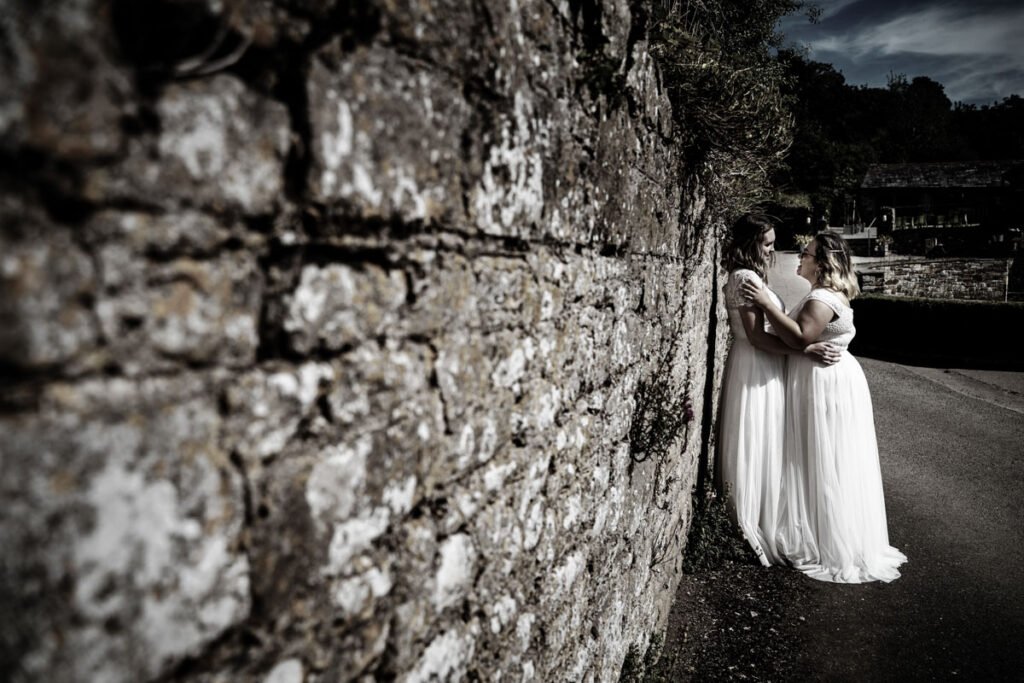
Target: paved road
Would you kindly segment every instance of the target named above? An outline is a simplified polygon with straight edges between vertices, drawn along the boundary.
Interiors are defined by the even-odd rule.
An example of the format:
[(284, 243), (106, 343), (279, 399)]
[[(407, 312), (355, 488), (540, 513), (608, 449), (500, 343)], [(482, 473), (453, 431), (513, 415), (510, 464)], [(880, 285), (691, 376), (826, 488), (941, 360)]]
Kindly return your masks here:
[(904, 366), (861, 358), (872, 392), (886, 496), (891, 542), (910, 557), (900, 579), (888, 585), (844, 586), (814, 584), (806, 617), (810, 645), (799, 668), (815, 680), (1020, 680), (1024, 673), (1024, 458), (1024, 414), (962, 395)]
[[(901, 578), (893, 583), (848, 586), (812, 582), (804, 632), (809, 643), (797, 668), (812, 680), (882, 681), (893, 680), (1024, 680), (1024, 394), (1024, 373), (986, 373), (911, 367), (861, 358), (871, 388), (886, 495), (891, 542), (910, 557)], [(772, 285), (790, 303), (802, 296), (802, 284), (787, 280), (796, 255), (788, 254), (779, 259)]]

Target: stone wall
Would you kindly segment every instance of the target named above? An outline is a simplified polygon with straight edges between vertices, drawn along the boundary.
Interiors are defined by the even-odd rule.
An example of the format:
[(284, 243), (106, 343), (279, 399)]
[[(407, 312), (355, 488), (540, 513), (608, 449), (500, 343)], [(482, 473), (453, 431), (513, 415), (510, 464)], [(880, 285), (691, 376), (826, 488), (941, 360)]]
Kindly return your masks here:
[(975, 258), (942, 258), (938, 259), (896, 259), (858, 264), (857, 269), (864, 292), (898, 296), (940, 299), (1006, 301), (1009, 274), (1013, 260), (1002, 258), (991, 259)]
[[(668, 104), (627, 2), (409, 2), (76, 0), (58, 4), (3, 0), (0, 113), (3, 186), (0, 192), (0, 465), (2, 473), (0, 677), (14, 681), (80, 681), (615, 680), (629, 646), (644, 646), (663, 623), (679, 574), (692, 486), (708, 451), (723, 346), (714, 231), (706, 229), (701, 187), (681, 173)], [(689, 420), (682, 432), (656, 435), (671, 447), (659, 458), (630, 449), (642, 387)]]

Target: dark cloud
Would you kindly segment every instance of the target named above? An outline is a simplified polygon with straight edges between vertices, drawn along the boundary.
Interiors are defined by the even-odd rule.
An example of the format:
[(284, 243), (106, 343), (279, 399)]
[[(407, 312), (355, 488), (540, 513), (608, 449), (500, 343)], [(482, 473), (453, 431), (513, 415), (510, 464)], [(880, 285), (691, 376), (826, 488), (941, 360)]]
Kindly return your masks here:
[(783, 21), (782, 30), (790, 40), (809, 46), (811, 59), (834, 64), (852, 85), (884, 86), (890, 74), (902, 74), (908, 77), (927, 76), (943, 84), (951, 100), (976, 103), (990, 103), (1012, 94), (1024, 93), (1024, 6), (1019, 0), (980, 0), (970, 3), (959, 3), (916, 0), (826, 0), (816, 3), (824, 10), (821, 21), (814, 25), (794, 16)]

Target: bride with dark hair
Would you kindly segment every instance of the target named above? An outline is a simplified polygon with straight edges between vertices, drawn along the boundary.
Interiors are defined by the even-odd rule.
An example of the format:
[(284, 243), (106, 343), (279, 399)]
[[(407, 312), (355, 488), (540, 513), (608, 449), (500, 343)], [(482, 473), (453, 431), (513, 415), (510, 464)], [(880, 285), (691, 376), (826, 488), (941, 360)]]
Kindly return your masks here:
[[(776, 543), (783, 461), (786, 355), (801, 353), (780, 340), (760, 309), (742, 294), (741, 288), (747, 282), (761, 291), (781, 310), (782, 300), (764, 285), (774, 256), (775, 232), (772, 223), (764, 216), (749, 213), (735, 222), (724, 251), (723, 265), (728, 272), (725, 299), (733, 341), (727, 361), (723, 386), (721, 418), (718, 443), (723, 480), (730, 498), (730, 512), (760, 562), (765, 565), (781, 563)], [(805, 350), (807, 356), (826, 363), (838, 361), (838, 351), (826, 344), (810, 344)]]
[(797, 273), (812, 284), (811, 292), (787, 316), (771, 292), (751, 281), (740, 288), (765, 315), (779, 337), (792, 347), (803, 348), (809, 343), (826, 341), (843, 349), (839, 362), (826, 368), (795, 355), (789, 364), (785, 392), (786, 407), (784, 471), (776, 537), (778, 553), (791, 565), (818, 580), (845, 583), (893, 580), (900, 576), (898, 568), (907, 558), (890, 545), (870, 393), (862, 368), (847, 349), (855, 334), (850, 300), (859, 294), (850, 250), (844, 239), (830, 233), (819, 233), (802, 252)]

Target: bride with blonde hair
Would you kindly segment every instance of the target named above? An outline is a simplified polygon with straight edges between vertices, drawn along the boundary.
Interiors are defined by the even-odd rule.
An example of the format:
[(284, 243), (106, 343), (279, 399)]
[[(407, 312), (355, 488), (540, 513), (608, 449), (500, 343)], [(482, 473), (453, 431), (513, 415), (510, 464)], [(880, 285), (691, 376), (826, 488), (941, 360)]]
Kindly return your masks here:
[(811, 292), (787, 315), (769, 292), (750, 281), (740, 289), (761, 310), (781, 339), (794, 348), (805, 348), (809, 343), (826, 341), (843, 349), (839, 362), (827, 368), (796, 355), (789, 360), (786, 384), (785, 450), (782, 491), (776, 537), (778, 553), (793, 566), (815, 579), (843, 583), (891, 581), (901, 576), (897, 568), (908, 558), (890, 545), (870, 393), (862, 368), (847, 349), (855, 334), (850, 300), (859, 294), (850, 250), (844, 239), (826, 231), (815, 236), (801, 254), (797, 273), (812, 284)]

